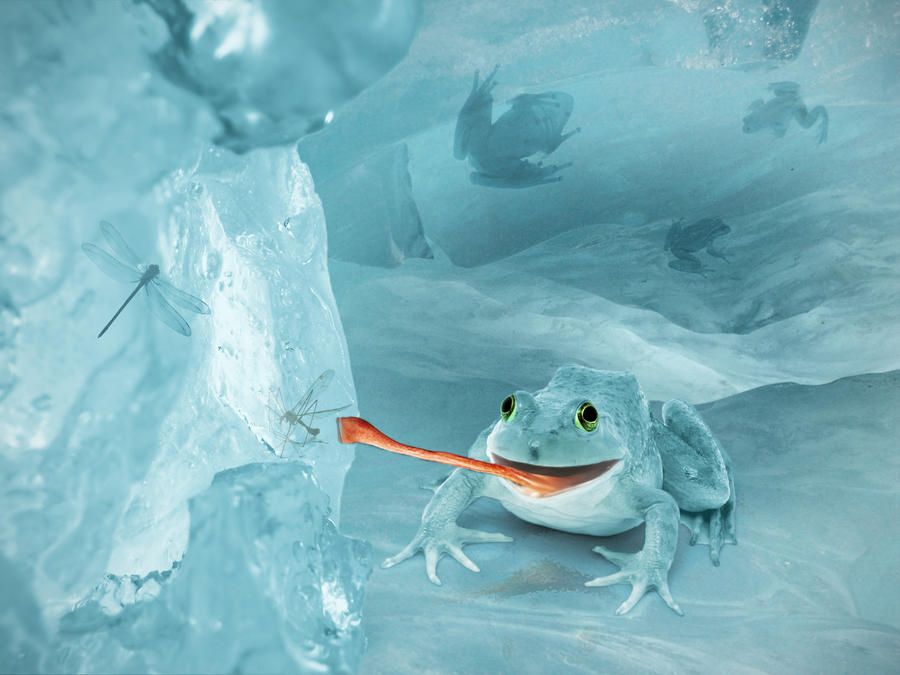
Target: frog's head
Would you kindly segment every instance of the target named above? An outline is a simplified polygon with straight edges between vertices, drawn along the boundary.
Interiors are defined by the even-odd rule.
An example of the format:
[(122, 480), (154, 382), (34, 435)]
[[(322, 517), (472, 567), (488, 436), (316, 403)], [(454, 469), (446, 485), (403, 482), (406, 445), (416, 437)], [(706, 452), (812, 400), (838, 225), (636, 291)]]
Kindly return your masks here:
[(764, 105), (763, 100), (757, 100), (749, 105), (749, 114), (743, 118), (743, 133), (751, 134), (761, 130), (765, 125), (762, 112)]
[(703, 223), (709, 237), (716, 237), (731, 233), (731, 228), (719, 218), (710, 218), (699, 221), (699, 223)]
[(516, 391), (505, 398), (500, 405), (500, 416), (487, 439), (487, 454), (490, 462), (547, 477), (550, 494), (573, 488), (591, 481), (609, 480), (627, 467), (635, 441), (634, 434), (649, 425), (646, 403), (634, 377), (629, 374), (596, 371), (578, 366), (561, 367), (545, 388), (533, 394), (523, 391)]

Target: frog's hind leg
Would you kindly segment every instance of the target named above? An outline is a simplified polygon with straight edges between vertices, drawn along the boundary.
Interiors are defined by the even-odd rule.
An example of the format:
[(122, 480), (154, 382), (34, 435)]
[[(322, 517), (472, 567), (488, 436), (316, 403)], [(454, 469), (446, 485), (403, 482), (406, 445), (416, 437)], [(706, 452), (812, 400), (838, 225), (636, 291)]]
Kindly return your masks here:
[(700, 260), (689, 251), (675, 246), (670, 249), (672, 253), (677, 259), (669, 262), (669, 267), (679, 271), (700, 273), (702, 266)]
[(818, 106), (809, 111), (804, 105), (799, 105), (794, 109), (793, 114), (795, 119), (802, 128), (811, 128), (821, 116), (822, 122), (818, 140), (819, 145), (827, 139), (828, 121), (828, 115), (824, 106)]
[(654, 419), (653, 431), (663, 464), (663, 489), (674, 497), (681, 510), (682, 521), (691, 531), (691, 544), (701, 543), (710, 545), (710, 557), (714, 565), (718, 565), (721, 547), (726, 543), (736, 543), (735, 528), (735, 492), (730, 460), (709, 428), (691, 405), (678, 400), (671, 400), (663, 406), (663, 425)]

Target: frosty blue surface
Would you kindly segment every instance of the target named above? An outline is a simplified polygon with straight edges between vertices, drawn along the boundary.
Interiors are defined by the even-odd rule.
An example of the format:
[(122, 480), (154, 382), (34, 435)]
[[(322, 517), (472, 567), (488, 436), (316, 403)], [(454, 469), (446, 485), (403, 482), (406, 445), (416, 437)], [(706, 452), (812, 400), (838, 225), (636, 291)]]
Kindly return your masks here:
[[(315, 29), (326, 41), (293, 40), (296, 2), (19, 2), (0, 2), (0, 640), (0, 671), (357, 670), (361, 673), (480, 672), (886, 672), (900, 662), (900, 620), (895, 568), (900, 552), (893, 515), (899, 511), (900, 174), (900, 25), (894, 2), (817, 3), (812, 0), (425, 1), (413, 43), (409, 21), (378, 22), (409, 3), (328, 3), (368, 11), (368, 20)], [(565, 363), (634, 373), (650, 400), (681, 399), (695, 405), (735, 464), (741, 543), (724, 548), (718, 569), (682, 527), (670, 576), (684, 618), (651, 594), (624, 616), (613, 616), (629, 589), (584, 587), (585, 581), (617, 571), (590, 548), (632, 553), (643, 545), (641, 528), (603, 540), (530, 525), (484, 499), (460, 517), (460, 527), (511, 534), (515, 542), (467, 547), (479, 575), (444, 559), (435, 589), (416, 560), (373, 572), (359, 601), (368, 562), (353, 537), (371, 542), (374, 562), (391, 555), (415, 532), (430, 494), (418, 489), (445, 470), (372, 450), (339, 446), (331, 420), (297, 407), (320, 376), (334, 372), (316, 408), (361, 416), (418, 447), (466, 450), (512, 390), (535, 391)], [(453, 157), (454, 130), (476, 70), (486, 76), (498, 63), (495, 116), (516, 96), (560, 91), (574, 100), (565, 130), (582, 129), (550, 154), (564, 180), (512, 190), (471, 185), (472, 167)], [(99, 221), (108, 219), (174, 286), (208, 303), (212, 314), (193, 318), (190, 340), (129, 306), (99, 342), (95, 336), (124, 293), (82, 254), (80, 243), (98, 240)], [(777, 83), (795, 83), (797, 95), (743, 132), (749, 104), (773, 100)], [(259, 15), (288, 37), (263, 38)], [(284, 572), (263, 592), (266, 563)], [(248, 607), (246, 630), (232, 600)]]
[(165, 77), (205, 98), (224, 126), (216, 142), (240, 153), (256, 147), (284, 144), (331, 123), (338, 107), (381, 76), (404, 56), (414, 35), (419, 13), (419, 0), (393, 0), (389, 2), (328, 2), (321, 0), (233, 0), (229, 2), (210, 2), (203, 0), (142, 0), (165, 21), (170, 37), (154, 56), (157, 64)]
[[(101, 3), (4, 3), (2, 12), (0, 89), (4, 112), (0, 128), (0, 284), (3, 301), (0, 353), (0, 452), (3, 576), (5, 614), (0, 619), (3, 671), (116, 671), (153, 669), (205, 671), (202, 643), (213, 633), (232, 648), (218, 653), (215, 669), (234, 670), (259, 644), (235, 617), (221, 616), (222, 629), (198, 628), (180, 657), (152, 654), (162, 636), (176, 632), (231, 593), (257, 595), (248, 581), (253, 570), (224, 569), (259, 539), (256, 529), (231, 531), (226, 524), (203, 526), (209, 547), (188, 562), (189, 533), (201, 525), (188, 509), (188, 499), (206, 493), (218, 472), (260, 462), (290, 463), (292, 473), (262, 473), (253, 479), (261, 492), (292, 481), (299, 492), (280, 495), (297, 511), (307, 501), (315, 511), (306, 521), (301, 511), (278, 527), (310, 542), (294, 556), (281, 559), (282, 575), (301, 574), (323, 547), (346, 552), (322, 564), (333, 571), (308, 581), (319, 597), (330, 583), (332, 595), (351, 594), (366, 576), (352, 545), (336, 531), (343, 479), (353, 450), (337, 443), (333, 424), (321, 424), (321, 433), (277, 456), (282, 431), (271, 420), (269, 405), (279, 395), (293, 404), (324, 371), (335, 373), (328, 387), (316, 397), (320, 408), (356, 407), (344, 337), (327, 274), (324, 216), (308, 170), (291, 147), (266, 148), (240, 157), (211, 143), (220, 125), (200, 103), (159, 75), (149, 56), (159, 44), (159, 21), (142, 5)], [(159, 266), (160, 274), (178, 288), (207, 302), (212, 313), (192, 322), (193, 334), (188, 341), (144, 311), (124, 311), (100, 341), (95, 334), (123, 299), (123, 291), (83, 254), (80, 243), (98, 238), (100, 220), (112, 221), (130, 246)], [(152, 607), (134, 609), (141, 630), (117, 643), (115, 620), (105, 604), (83, 640), (61, 645), (60, 620), (109, 575), (121, 579), (157, 575), (177, 564), (209, 582), (172, 592), (184, 616), (168, 622)], [(317, 612), (298, 614), (290, 594), (273, 591), (247, 618), (277, 634), (297, 620), (293, 636), (272, 643), (284, 671), (303, 663), (340, 664), (352, 671), (363, 649), (362, 635), (352, 626), (341, 639), (323, 635)], [(349, 601), (343, 609), (330, 608), (337, 622), (359, 623), (359, 605)], [(266, 671), (264, 654), (247, 670)], [(207, 500), (226, 499), (215, 490)]]

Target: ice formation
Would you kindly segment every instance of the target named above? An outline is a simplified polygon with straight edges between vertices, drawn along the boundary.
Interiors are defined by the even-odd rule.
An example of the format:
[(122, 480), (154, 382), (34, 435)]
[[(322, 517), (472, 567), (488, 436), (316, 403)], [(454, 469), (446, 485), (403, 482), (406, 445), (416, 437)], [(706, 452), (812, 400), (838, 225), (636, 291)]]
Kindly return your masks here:
[(247, 464), (217, 474), (209, 489), (190, 500), (191, 534), (185, 557), (171, 570), (142, 576), (119, 577), (111, 575), (71, 612), (62, 617), (59, 669), (70, 673), (101, 668), (116, 672), (248, 673), (355, 672), (364, 647), (359, 613), (363, 586), (370, 570), (367, 544), (340, 536), (329, 518), (328, 501), (309, 469), (298, 463)]
[(316, 173), (316, 189), (322, 201), (328, 225), (328, 246), (329, 256), (336, 259), (384, 267), (395, 267), (409, 257), (430, 258), (434, 256), (425, 238), (418, 209), (412, 194), (411, 180), (408, 168), (409, 156), (407, 145), (403, 143), (387, 148), (365, 158), (358, 165), (334, 174), (311, 167)]
[[(898, 304), (900, 105), (898, 15), (888, 0), (842, 5), (811, 0), (610, 0), (600, 3), (496, 0), (422, 3), (401, 2), (324, 4), (364, 12), (351, 22), (338, 15), (297, 30), (300, 4), (269, 1), (148, 0), (132, 2), (5, 2), (0, 20), (0, 351), (0, 671), (357, 670), (361, 672), (501, 672), (692, 671), (802, 671), (880, 672), (900, 661), (900, 617), (891, 564), (899, 555), (886, 515), (898, 511)], [(446, 470), (368, 448), (339, 446), (330, 416), (306, 417), (319, 435), (293, 423), (313, 382), (332, 371), (311, 408), (361, 416), (412, 445), (464, 453), (511, 391), (538, 389), (565, 363), (635, 373), (649, 399), (680, 398), (695, 404), (732, 459), (739, 487), (739, 545), (724, 550), (720, 568), (682, 538), (671, 575), (685, 619), (648, 597), (626, 618), (612, 616), (628, 590), (585, 588), (584, 581), (613, 572), (579, 537), (524, 523), (491, 503), (477, 502), (460, 518), (461, 527), (510, 533), (515, 543), (470, 548), (480, 576), (443, 560), (435, 589), (416, 564), (375, 571), (361, 592), (369, 567), (414, 533), (429, 496), (418, 487)], [(476, 71), (488, 74), (499, 63), (495, 99), (562, 91), (575, 102), (564, 129), (583, 129), (552, 152), (565, 180), (508, 191), (470, 184), (471, 167), (453, 157), (454, 127)], [(135, 248), (152, 254), (166, 279), (211, 305), (186, 339), (140, 311), (124, 311), (99, 343), (95, 335), (123, 295), (80, 251), (111, 220)], [(785, 135), (741, 132), (748, 104), (784, 81), (798, 84), (803, 103), (829, 111), (828, 143), (791, 122)], [(640, 529), (607, 542), (615, 551), (640, 548)], [(702, 230), (668, 236), (681, 220)], [(347, 535), (371, 541), (372, 554)]]
[[(353, 451), (336, 443), (333, 420), (312, 417), (322, 433), (292, 445), (287, 457), (275, 456), (279, 431), (272, 426), (269, 407), (276, 394), (293, 401), (323, 372), (334, 371), (333, 381), (317, 398), (319, 410), (356, 404), (344, 337), (327, 274), (325, 219), (308, 170), (291, 146), (262, 149), (240, 156), (210, 143), (220, 125), (191, 95), (168, 83), (149, 59), (166, 32), (145, 6), (120, 3), (5, 3), (3, 12), (0, 81), (5, 113), (0, 124), (0, 207), (2, 314), (2, 520), (3, 596), (11, 602), (1, 621), (4, 670), (44, 671), (81, 670), (205, 669), (200, 643), (228, 642), (214, 668), (255, 670), (309, 668), (353, 670), (362, 650), (358, 595), (366, 574), (365, 550), (337, 533), (342, 485)], [(157, 262), (166, 280), (209, 303), (211, 315), (193, 323), (193, 335), (186, 340), (141, 311), (124, 312), (99, 342), (96, 333), (122, 299), (122, 287), (101, 273), (80, 250), (81, 241), (99, 241), (98, 221), (110, 220), (132, 246)], [(129, 609), (140, 630), (128, 638), (114, 618), (78, 629), (91, 634), (75, 646), (61, 642), (59, 620), (106, 576), (151, 579), (177, 566), (160, 601)], [(270, 595), (253, 610), (254, 622), (283, 637), (261, 642), (242, 627), (239, 616), (221, 616), (222, 627), (187, 631), (181, 659), (152, 654), (154, 641), (182, 630), (191, 615), (162, 617), (174, 604), (186, 612), (208, 611), (210, 623), (242, 594), (256, 596), (261, 583)], [(252, 488), (286, 501), (255, 528), (231, 530), (229, 518), (202, 523), (203, 509), (229, 502), (228, 491)], [(229, 558), (244, 561), (250, 552), (266, 560), (282, 587), (311, 574), (298, 591), (283, 592), (256, 577), (260, 566), (228, 567)], [(280, 528), (269, 552), (253, 548), (266, 538), (265, 524)], [(235, 597), (225, 602), (229, 574)], [(261, 462), (262, 468), (220, 472)]]
[[(412, 190), (435, 260), (408, 260), (392, 271), (332, 259), (330, 270), (350, 349), (361, 415), (390, 436), (419, 447), (463, 453), (495, 418), (509, 391), (539, 389), (562, 363), (635, 372), (649, 397), (703, 403), (701, 413), (736, 463), (739, 545), (723, 550), (721, 566), (712, 571), (706, 551), (688, 547), (685, 529), (672, 573), (686, 617), (679, 620), (656, 598), (626, 621), (611, 616), (629, 590), (586, 589), (583, 582), (616, 569), (585, 550), (583, 538), (525, 524), (488, 500), (477, 502), (458, 520), (461, 527), (512, 535), (516, 542), (466, 547), (481, 573), (473, 574), (449, 558), (438, 565), (441, 588), (430, 585), (420, 559), (374, 572), (367, 588), (366, 622), (369, 647), (360, 672), (383, 673), (405, 657), (408, 671), (551, 672), (715, 672), (723, 667), (738, 672), (889, 670), (900, 655), (900, 620), (886, 562), (897, 558), (895, 538), (881, 536), (884, 510), (898, 509), (897, 390), (898, 273), (900, 198), (896, 161), (900, 120), (899, 27), (890, 2), (867, 3), (852, 15), (832, 4), (752, 2), (713, 3), (729, 12), (730, 30), (711, 52), (704, 21), (712, 2), (578, 3), (518, 3), (514, 13), (502, 2), (469, 3), (464, 10), (427, 2), (422, 27), (407, 59), (344, 111), (341, 121), (298, 144), (314, 172), (338, 172), (385, 147), (407, 142)], [(516, 190), (484, 190), (468, 182), (469, 168), (453, 157), (454, 126), (476, 70), (487, 74), (499, 62), (497, 102), (525, 92), (564, 91), (576, 100), (569, 125), (584, 130), (556, 150), (549, 162), (573, 162), (559, 183)], [(430, 494), (419, 489), (448, 470), (360, 446), (345, 491), (344, 528), (373, 542), (376, 559), (386, 559), (415, 534)], [(828, 142), (817, 146), (817, 131), (791, 126), (783, 137), (741, 132), (748, 105), (773, 82), (798, 82), (804, 103), (829, 110)], [(702, 274), (672, 268), (666, 234), (682, 218), (686, 226), (717, 218), (731, 229), (712, 243), (725, 259), (697, 251)], [(787, 20), (757, 21), (777, 7), (805, 8), (807, 24)], [(643, 541), (640, 529), (602, 545), (635, 552)]]
[(286, 2), (279, 0), (142, 0), (166, 22), (170, 37), (154, 56), (166, 77), (205, 98), (224, 126), (217, 142), (240, 153), (256, 147), (288, 143), (331, 122), (338, 107), (388, 71), (405, 54), (414, 35), (419, 15), (419, 0), (340, 3), (305, 0)]

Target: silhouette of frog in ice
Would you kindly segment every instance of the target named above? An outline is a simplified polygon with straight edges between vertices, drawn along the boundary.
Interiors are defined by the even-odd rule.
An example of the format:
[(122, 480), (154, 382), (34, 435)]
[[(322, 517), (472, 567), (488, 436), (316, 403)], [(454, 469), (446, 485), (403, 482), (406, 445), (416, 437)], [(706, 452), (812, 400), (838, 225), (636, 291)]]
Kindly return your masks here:
[(687, 272), (703, 273), (701, 262), (693, 253), (705, 249), (708, 254), (728, 261), (725, 255), (713, 247), (714, 240), (730, 232), (731, 228), (718, 218), (705, 218), (685, 227), (683, 218), (673, 222), (667, 234), (664, 245), (664, 250), (670, 251), (677, 259), (669, 262), (670, 267), (677, 270)]
[(547, 92), (536, 94), (521, 94), (510, 100), (511, 108), (492, 124), (492, 90), (496, 83), (494, 78), (499, 66), (479, 85), (479, 71), (475, 72), (472, 89), (458, 116), (454, 141), (454, 156), (460, 160), (468, 158), (475, 171), (470, 174), (470, 180), (477, 185), (506, 188), (520, 188), (560, 181), (562, 177), (554, 174), (572, 164), (552, 165), (530, 162), (524, 159), (538, 152), (549, 155), (566, 139), (580, 131), (580, 127), (563, 135), (562, 131), (572, 112), (574, 100), (570, 95), (560, 92)]
[(822, 106), (818, 106), (808, 111), (799, 95), (799, 85), (793, 82), (776, 82), (769, 85), (768, 89), (774, 93), (774, 97), (766, 103), (761, 98), (750, 104), (748, 115), (743, 118), (743, 132), (750, 134), (770, 127), (777, 138), (783, 137), (792, 117), (804, 128), (811, 128), (821, 116), (822, 120), (818, 141), (819, 145), (827, 139), (828, 117), (826, 109)]

